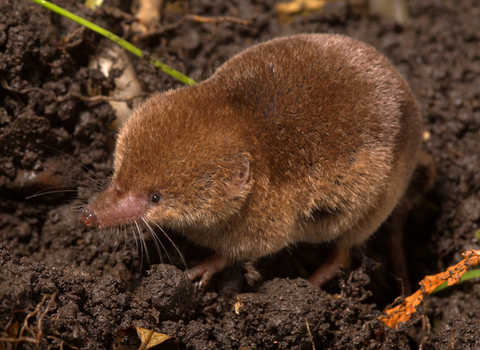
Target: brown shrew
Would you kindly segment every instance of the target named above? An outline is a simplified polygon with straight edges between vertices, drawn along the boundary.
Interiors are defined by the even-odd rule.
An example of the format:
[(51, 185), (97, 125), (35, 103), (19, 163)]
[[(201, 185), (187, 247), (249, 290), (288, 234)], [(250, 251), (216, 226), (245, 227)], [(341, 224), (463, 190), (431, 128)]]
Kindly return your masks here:
[(332, 255), (309, 279), (313, 284), (322, 285), (336, 274), (340, 266), (349, 265), (349, 248), (368, 239), (389, 216), (405, 195), (420, 155), (422, 124), (416, 101), (408, 85), (386, 58), (369, 45), (341, 35), (305, 34), (271, 40), (248, 49), (223, 64), (211, 77), (197, 85), (155, 94), (122, 127), (116, 144), (114, 172), (108, 187), (91, 202), (82, 214), (81, 221), (87, 228), (103, 228), (145, 221), (179, 232), (195, 243), (213, 249), (217, 254), (187, 272), (193, 280), (200, 278), (205, 285), (213, 274), (233, 262), (254, 260), (301, 241), (314, 243), (332, 241), (336, 247)]

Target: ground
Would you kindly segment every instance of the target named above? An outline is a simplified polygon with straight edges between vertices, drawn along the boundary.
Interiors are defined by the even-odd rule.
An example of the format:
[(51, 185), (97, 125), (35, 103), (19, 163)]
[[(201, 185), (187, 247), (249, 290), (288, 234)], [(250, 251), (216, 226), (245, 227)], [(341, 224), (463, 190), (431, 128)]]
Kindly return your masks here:
[[(377, 319), (383, 309), (401, 295), (401, 285), (393, 276), (392, 264), (384, 248), (388, 225), (355, 252), (353, 266), (321, 291), (305, 281), (319, 253), (330, 248), (305, 246), (261, 260), (262, 281), (253, 286), (246, 285), (242, 266), (235, 266), (216, 276), (207, 289), (199, 289), (185, 278), (183, 264), (170, 243), (164, 242), (171, 258), (159, 265), (155, 249), (150, 252), (150, 263), (137, 251), (129, 230), (124, 237), (99, 235), (97, 231), (86, 231), (79, 223), (80, 208), (106, 181), (112, 169), (112, 148), (115, 132), (108, 128), (115, 115), (107, 102), (83, 99), (92, 89), (107, 95), (113, 90), (115, 73), (108, 78), (89, 66), (89, 59), (111, 43), (28, 0), (2, 0), (0, 7), (0, 330), (4, 339), (13, 336), (28, 318), (19, 348), (31, 348), (35, 340), (41, 349), (119, 349), (120, 340), (133, 325), (174, 336), (169, 348), (192, 349), (419, 349), (480, 349), (480, 283), (467, 282), (427, 298), (417, 317), (395, 330), (384, 327)], [(214, 1), (166, 2), (158, 32), (142, 37), (129, 31), (132, 21), (129, 2), (107, 1), (99, 11), (86, 10), (79, 1), (61, 1), (56, 3), (128, 39), (166, 63), (196, 80), (207, 78), (221, 63), (253, 44), (276, 37), (305, 32), (342, 33), (371, 44), (391, 60), (411, 86), (417, 98), (425, 125), (425, 149), (433, 156), (437, 173), (433, 189), (416, 203), (405, 226), (405, 247), (412, 286), (426, 275), (438, 273), (462, 259), (460, 254), (467, 249), (479, 249), (480, 203), (480, 10), (476, 1), (408, 0), (410, 20), (402, 27), (387, 18), (371, 17), (362, 7), (342, 1), (328, 3), (322, 12), (304, 13), (279, 22), (274, 1)], [(163, 91), (182, 84), (154, 68), (146, 62), (129, 55), (145, 92)], [(210, 253), (186, 242), (181, 237), (171, 236), (190, 267)], [(252, 22), (204, 23), (184, 15), (229, 16)], [(14, 348), (11, 342), (2, 342), (0, 349)], [(29, 198), (40, 190), (49, 193)]]

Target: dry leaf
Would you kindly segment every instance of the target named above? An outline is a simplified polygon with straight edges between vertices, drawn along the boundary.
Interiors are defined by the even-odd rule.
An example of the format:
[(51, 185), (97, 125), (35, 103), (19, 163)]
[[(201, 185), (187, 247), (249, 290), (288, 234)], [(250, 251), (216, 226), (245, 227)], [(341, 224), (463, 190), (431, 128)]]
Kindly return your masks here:
[(142, 348), (145, 349), (149, 349), (159, 344), (160, 344), (169, 339), (172, 339), (173, 337), (166, 334), (155, 332), (152, 330), (147, 329), (138, 327), (135, 326), (135, 328), (143, 346), (144, 343), (148, 343)]
[(397, 328), (398, 324), (408, 321), (417, 310), (417, 306), (422, 302), (426, 295), (433, 293), (435, 289), (445, 282), (450, 286), (459, 282), (462, 275), (466, 272), (473, 266), (480, 264), (480, 250), (468, 250), (461, 255), (465, 258), (457, 264), (449, 268), (444, 272), (431, 276), (427, 276), (419, 283), (421, 287), (419, 290), (410, 296), (405, 298), (401, 304), (389, 309), (385, 310), (386, 315), (380, 316), (379, 319), (381, 321), (391, 328)]

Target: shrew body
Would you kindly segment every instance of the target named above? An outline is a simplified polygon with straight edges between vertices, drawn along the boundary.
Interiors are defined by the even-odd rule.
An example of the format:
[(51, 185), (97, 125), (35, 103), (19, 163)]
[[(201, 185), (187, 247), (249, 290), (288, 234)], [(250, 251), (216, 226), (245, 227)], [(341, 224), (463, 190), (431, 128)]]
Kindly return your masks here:
[(204, 281), (231, 261), (252, 260), (275, 252), (295, 242), (313, 242), (334, 241), (337, 248), (332, 256), (310, 279), (319, 286), (333, 276), (339, 265), (347, 265), (349, 248), (366, 240), (387, 218), (403, 197), (416, 166), (421, 144), (421, 120), (413, 94), (407, 84), (389, 62), (372, 47), (341, 35), (308, 34), (276, 39), (253, 47), (228, 60), (208, 79), (197, 85), (155, 95), (136, 111), (119, 133), (116, 147), (114, 173), (110, 184), (86, 209), (81, 219), (85, 226), (101, 228), (129, 224), (145, 220), (178, 231), (194, 242), (212, 249), (218, 254), (190, 272), (192, 278), (202, 277)]

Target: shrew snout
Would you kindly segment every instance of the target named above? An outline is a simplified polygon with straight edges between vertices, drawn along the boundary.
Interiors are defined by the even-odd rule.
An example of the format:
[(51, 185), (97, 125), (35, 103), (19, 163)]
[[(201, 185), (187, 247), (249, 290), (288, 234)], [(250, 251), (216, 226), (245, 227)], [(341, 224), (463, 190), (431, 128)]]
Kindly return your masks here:
[(86, 208), (82, 213), (80, 220), (81, 223), (87, 228), (92, 229), (97, 227), (98, 226), (98, 222), (97, 217), (90, 209)]
[(97, 228), (101, 229), (116, 226), (129, 225), (134, 223), (141, 219), (145, 215), (147, 211), (161, 202), (163, 198), (156, 192), (150, 194), (146, 192), (139, 194), (131, 193), (118, 190), (117, 186), (111, 186), (108, 187), (94, 200), (85, 208), (80, 217), (80, 222), (87, 228), (92, 229)]

